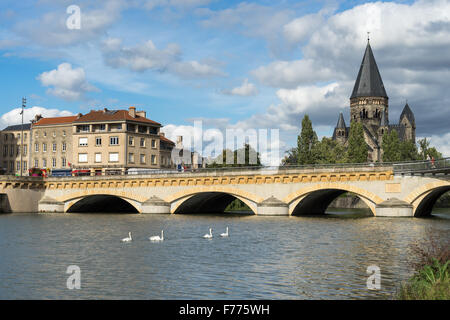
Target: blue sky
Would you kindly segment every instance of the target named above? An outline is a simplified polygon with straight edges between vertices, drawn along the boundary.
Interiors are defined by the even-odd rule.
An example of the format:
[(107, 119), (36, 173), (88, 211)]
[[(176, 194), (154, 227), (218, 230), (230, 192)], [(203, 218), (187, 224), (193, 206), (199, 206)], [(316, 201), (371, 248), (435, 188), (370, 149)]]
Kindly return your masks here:
[[(165, 125), (168, 134), (179, 126), (190, 127), (194, 119), (203, 119), (205, 126), (222, 130), (229, 127), (252, 128), (279, 128), (283, 151), (294, 145), (303, 115), (308, 113), (319, 136), (330, 135), (341, 111), (349, 123), (349, 98), (366, 43), (367, 31), (371, 31), (371, 43), (390, 101), (390, 122), (395, 124), (406, 100), (416, 115), (418, 137), (431, 137), (433, 143), (445, 153), (450, 154), (450, 131), (446, 120), (450, 117), (448, 85), (450, 78), (450, 8), (449, 1), (404, 1), (382, 2), (351, 1), (237, 1), (191, 0), (121, 0), (99, 1), (79, 0), (41, 1), (2, 1), (0, 5), (0, 65), (1, 123), (3, 127), (19, 119), (10, 111), (20, 106), (22, 96), (26, 96), (29, 108), (38, 107), (47, 116), (61, 115), (64, 110), (73, 114), (106, 107), (116, 109), (133, 105), (146, 111), (150, 118)], [(66, 8), (75, 4), (81, 8), (81, 30), (68, 30)]]

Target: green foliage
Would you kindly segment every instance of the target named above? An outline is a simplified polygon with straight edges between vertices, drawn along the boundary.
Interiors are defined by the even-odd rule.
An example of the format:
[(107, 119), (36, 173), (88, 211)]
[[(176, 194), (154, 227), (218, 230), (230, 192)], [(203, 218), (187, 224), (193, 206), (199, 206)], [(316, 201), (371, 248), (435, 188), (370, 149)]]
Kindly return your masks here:
[[(221, 155), (214, 160), (212, 164), (208, 164), (207, 167), (210, 168), (233, 167), (261, 166), (260, 154), (253, 149), (250, 145), (246, 143), (243, 148), (238, 149), (234, 151), (227, 149), (223, 150)], [(238, 154), (244, 152), (244, 163), (238, 163)], [(227, 155), (233, 155), (233, 163), (227, 164)], [(256, 158), (256, 164), (254, 162)]]
[(293, 165), (298, 163), (298, 157), (297, 148), (291, 148), (286, 152), (286, 156), (282, 159), (281, 164), (282, 165)]
[(400, 145), (400, 141), (396, 130), (391, 130), (389, 133), (385, 132), (382, 139), (383, 157), (382, 157), (384, 162), (395, 162), (400, 161), (401, 157)]
[(251, 211), (251, 210), (245, 203), (238, 199), (235, 199), (226, 207), (225, 212), (232, 211)]
[(345, 158), (346, 152), (345, 148), (337, 141), (327, 137), (323, 137), (321, 141), (316, 144), (313, 150), (314, 163), (323, 164), (330, 164), (341, 163), (345, 162)]
[(441, 153), (437, 151), (435, 147), (430, 147), (430, 141), (426, 139), (428, 138), (424, 138), (422, 139), (421, 139), (417, 142), (419, 146), (419, 159), (422, 160), (426, 160), (429, 158), (433, 158), (433, 156), (435, 160), (443, 158)]
[(347, 158), (347, 162), (354, 163), (362, 163), (367, 162), (368, 154), (368, 146), (365, 141), (364, 136), (363, 125), (359, 122), (352, 122), (350, 128), (348, 143)]
[(301, 132), (297, 140), (297, 151), (298, 149), (297, 158), (297, 162), (299, 165), (312, 164), (316, 163), (314, 157), (314, 153), (313, 151), (318, 141), (317, 135), (313, 129), (312, 124), (308, 116), (309, 115), (305, 115), (302, 121), (302, 127)]
[(440, 263), (437, 259), (433, 258), (432, 260), (432, 264), (426, 265), (413, 276), (408, 282), (402, 286), (397, 296), (398, 299), (405, 300), (450, 300), (450, 285), (449, 270), (450, 260), (448, 260), (444, 263)]
[(419, 160), (419, 156), (417, 148), (413, 141), (409, 140), (405, 140), (407, 141), (401, 141), (400, 144), (400, 160), (403, 161), (410, 161)]

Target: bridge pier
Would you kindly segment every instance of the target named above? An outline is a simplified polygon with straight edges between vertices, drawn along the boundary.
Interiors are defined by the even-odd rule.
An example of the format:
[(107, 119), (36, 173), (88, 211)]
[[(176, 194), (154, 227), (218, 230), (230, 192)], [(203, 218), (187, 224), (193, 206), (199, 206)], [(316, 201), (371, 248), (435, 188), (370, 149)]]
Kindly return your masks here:
[(144, 202), (142, 203), (141, 208), (143, 214), (164, 213), (170, 213), (170, 204), (166, 202), (160, 198), (155, 196), (152, 196)]
[(272, 196), (271, 197), (263, 201), (257, 205), (257, 215), (264, 216), (285, 216), (289, 215), (289, 208), (287, 204)]
[(64, 202), (61, 202), (47, 196), (44, 196), (38, 203), (38, 212), (41, 213), (64, 213)]
[(376, 217), (413, 217), (413, 206), (405, 201), (400, 200), (396, 198), (390, 198), (383, 202), (376, 205)]

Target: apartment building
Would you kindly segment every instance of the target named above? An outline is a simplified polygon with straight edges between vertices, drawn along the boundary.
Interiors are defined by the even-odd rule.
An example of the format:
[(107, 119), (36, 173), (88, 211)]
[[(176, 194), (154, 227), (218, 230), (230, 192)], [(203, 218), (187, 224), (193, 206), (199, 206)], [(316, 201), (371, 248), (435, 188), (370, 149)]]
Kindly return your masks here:
[[(18, 175), (28, 175), (29, 159), (29, 150), (31, 135), (30, 136), (31, 125), (29, 122), (28, 124), (16, 125), (9, 126), (0, 132), (0, 163), (2, 168), (1, 170), (3, 174)], [(23, 133), (23, 147), (22, 144), (22, 131)]]
[(161, 124), (147, 118), (145, 111), (136, 111), (136, 107), (131, 107), (127, 110), (93, 110), (84, 115), (79, 115), (73, 123), (72, 134), (73, 167), (79, 169), (88, 169), (97, 174), (118, 174), (130, 168), (138, 168), (155, 169), (172, 166), (170, 160), (161, 163), (161, 140), (163, 140), (162, 151), (166, 160), (171, 141), (160, 135)]
[(31, 134), (32, 136), (30, 163), (32, 167), (39, 168), (61, 169), (70, 168), (70, 164), (73, 162), (72, 157), (72, 129), (73, 123), (77, 118), (77, 116), (43, 118), (38, 114), (33, 121)]

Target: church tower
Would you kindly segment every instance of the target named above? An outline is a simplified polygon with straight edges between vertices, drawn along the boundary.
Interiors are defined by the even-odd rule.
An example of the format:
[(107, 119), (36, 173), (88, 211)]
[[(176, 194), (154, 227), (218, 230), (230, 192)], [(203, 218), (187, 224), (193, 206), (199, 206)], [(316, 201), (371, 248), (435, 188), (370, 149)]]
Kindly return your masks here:
[(385, 90), (382, 79), (377, 66), (369, 41), (368, 41), (359, 71), (350, 99), (350, 109), (351, 121), (362, 122), (364, 126), (375, 136), (383, 114), (384, 112), (385, 120), (388, 123), (388, 97)]

